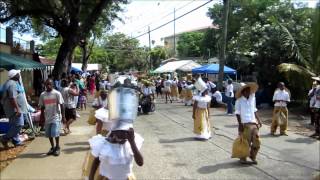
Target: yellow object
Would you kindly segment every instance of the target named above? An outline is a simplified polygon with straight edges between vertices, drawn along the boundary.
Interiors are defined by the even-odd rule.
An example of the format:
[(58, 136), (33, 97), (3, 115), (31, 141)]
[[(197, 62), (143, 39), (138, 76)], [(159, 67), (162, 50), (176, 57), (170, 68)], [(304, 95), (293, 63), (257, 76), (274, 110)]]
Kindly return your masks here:
[(186, 93), (185, 98), (187, 101), (192, 100), (193, 96), (192, 90), (188, 89), (187, 91), (186, 89)]
[(89, 125), (95, 125), (96, 123), (95, 113), (95, 109), (92, 109), (90, 112), (88, 119), (88, 121), (87, 121)]
[(235, 158), (245, 158), (249, 156), (249, 145), (246, 139), (241, 135), (234, 141), (232, 149), (232, 156), (230, 157)]
[(273, 116), (272, 118), (271, 133), (275, 133), (277, 129), (278, 126), (280, 126), (280, 134), (285, 134), (287, 130), (288, 122), (288, 109), (285, 107), (274, 107)]
[(171, 86), (171, 96), (174, 97), (178, 97), (179, 95), (178, 88), (175, 84), (174, 86)]
[[(87, 157), (86, 155), (85, 161), (83, 165), (82, 174), (83, 177), (89, 177), (92, 165), (95, 158), (90, 152), (87, 152)], [(95, 173), (94, 180), (101, 180), (105, 179), (104, 177), (99, 174), (99, 167), (98, 167)]]
[[(209, 120), (208, 111), (207, 109), (196, 108), (195, 114), (194, 125), (194, 133), (199, 135), (202, 134), (206, 133), (210, 133), (211, 129), (211, 125)], [(209, 132), (204, 132), (207, 130)]]
[(187, 76), (187, 80), (190, 81), (192, 80), (192, 74), (188, 74)]
[(184, 99), (186, 96), (186, 90), (184, 89), (182, 89), (179, 97), (180, 99)]

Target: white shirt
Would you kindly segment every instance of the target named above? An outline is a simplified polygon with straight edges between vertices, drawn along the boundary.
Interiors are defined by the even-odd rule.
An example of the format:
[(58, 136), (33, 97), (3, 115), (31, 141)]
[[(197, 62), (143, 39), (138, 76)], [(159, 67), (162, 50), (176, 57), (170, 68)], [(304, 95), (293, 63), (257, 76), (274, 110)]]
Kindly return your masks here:
[[(91, 152), (94, 157), (99, 157), (100, 162), (100, 174), (106, 177), (111, 180), (123, 180), (127, 179), (130, 174), (132, 174), (133, 161), (134, 159), (132, 150), (130, 145), (128, 141), (123, 144), (113, 144), (109, 142), (101, 135), (97, 135), (88, 140), (91, 148)], [(135, 141), (138, 149), (140, 150), (144, 140), (139, 134), (135, 133)]]
[(107, 107), (108, 104), (107, 99), (107, 98), (104, 100), (103, 101), (101, 97), (97, 98), (96, 97), (92, 103), (92, 106), (96, 106)]
[(234, 97), (233, 86), (232, 84), (228, 84), (226, 88), (226, 94), (224, 94), (228, 97)]
[(194, 95), (193, 100), (197, 101), (197, 107), (200, 108), (204, 109), (208, 107), (208, 103), (211, 101), (211, 97), (207, 95), (205, 96), (195, 96)]
[(251, 94), (248, 99), (243, 96), (242, 96), (236, 100), (235, 107), (235, 114), (240, 115), (241, 121), (243, 123), (257, 123), (255, 115), (255, 112), (257, 112), (255, 95), (253, 94)]
[(282, 101), (280, 102), (276, 102), (274, 106), (279, 107), (285, 107), (287, 106), (287, 102), (290, 102), (290, 96), (288, 92), (284, 90), (279, 90), (281, 89), (277, 90), (276, 90), (273, 97), (273, 101), (280, 100)]
[(153, 94), (153, 92), (151, 88), (149, 87), (144, 87), (143, 89), (143, 93), (145, 96)]
[(212, 96), (215, 97), (216, 101), (218, 102), (222, 102), (222, 95), (220, 91), (216, 91)]
[(172, 81), (170, 80), (166, 80), (164, 83), (164, 87), (168, 88), (169, 86), (169, 89), (172, 83)]
[[(316, 101), (316, 97), (315, 93), (316, 89), (312, 88), (308, 93), (309, 98), (310, 96), (310, 100), (309, 107), (311, 108), (315, 106)], [(311, 97), (312, 92), (313, 94)]]

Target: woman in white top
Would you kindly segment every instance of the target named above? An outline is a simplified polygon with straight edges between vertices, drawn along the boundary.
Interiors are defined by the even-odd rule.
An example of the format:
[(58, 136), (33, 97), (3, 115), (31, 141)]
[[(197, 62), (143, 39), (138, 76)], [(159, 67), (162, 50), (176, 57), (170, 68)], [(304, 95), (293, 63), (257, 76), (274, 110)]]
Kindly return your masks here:
[(171, 83), (171, 95), (173, 99), (173, 100), (177, 100), (179, 96), (178, 85), (178, 79), (177, 81), (176, 76), (173, 81)]
[(193, 114), (192, 118), (194, 119), (194, 132), (196, 135), (196, 139), (207, 140), (210, 138), (211, 138), (211, 127), (209, 119), (210, 113), (210, 106), (211, 98), (212, 97), (208, 96), (208, 90), (206, 89), (200, 94), (202, 95), (197, 95), (193, 97), (194, 102), (193, 107)]
[(172, 83), (170, 79), (169, 80), (169, 76), (168, 75), (165, 82), (164, 80), (164, 91), (165, 95), (166, 103), (168, 103), (168, 98), (172, 104), (171, 91), (171, 85)]
[(144, 140), (139, 134), (135, 133), (132, 127), (132, 124), (128, 126), (129, 124), (119, 121), (120, 125), (116, 125), (116, 128), (113, 127), (111, 133), (106, 138), (100, 135), (92, 137), (89, 141), (89, 143), (92, 150), (91, 153), (95, 158), (92, 165), (89, 177), (89, 180), (93, 180), (98, 166), (100, 175), (110, 180), (116, 180), (135, 179), (132, 169), (133, 167), (133, 161), (134, 159), (138, 166), (143, 166), (143, 157), (139, 150), (142, 145)]

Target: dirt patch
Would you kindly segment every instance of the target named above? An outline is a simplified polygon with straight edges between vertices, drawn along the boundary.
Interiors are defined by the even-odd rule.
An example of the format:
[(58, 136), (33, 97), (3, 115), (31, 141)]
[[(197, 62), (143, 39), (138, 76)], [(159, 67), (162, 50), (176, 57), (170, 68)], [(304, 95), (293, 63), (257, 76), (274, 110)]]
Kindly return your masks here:
[[(0, 149), (0, 172), (6, 168), (19, 154), (23, 152), (23, 151), (32, 140), (30, 140), (23, 143), (26, 143), (22, 146), (15, 147), (7, 149), (1, 146)], [(11, 143), (11, 145), (9, 144), (10, 147), (14, 146)]]

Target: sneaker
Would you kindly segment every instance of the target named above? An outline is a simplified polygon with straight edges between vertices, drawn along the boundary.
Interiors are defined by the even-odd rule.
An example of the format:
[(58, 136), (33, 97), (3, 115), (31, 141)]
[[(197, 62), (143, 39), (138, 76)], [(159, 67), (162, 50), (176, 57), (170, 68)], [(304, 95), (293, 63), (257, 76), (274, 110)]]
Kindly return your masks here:
[(288, 136), (288, 134), (286, 133), (280, 133), (281, 136)]
[(251, 159), (252, 163), (253, 164), (257, 165), (258, 163), (256, 159), (252, 157), (248, 157)]
[(80, 113), (79, 115), (77, 111), (76, 116), (78, 118), (82, 117), (80, 115)]
[(60, 147), (56, 147), (53, 153), (54, 156), (59, 156), (60, 154)]
[(51, 147), (47, 154), (48, 155), (53, 155), (54, 151), (54, 150), (53, 146), (52, 149)]

